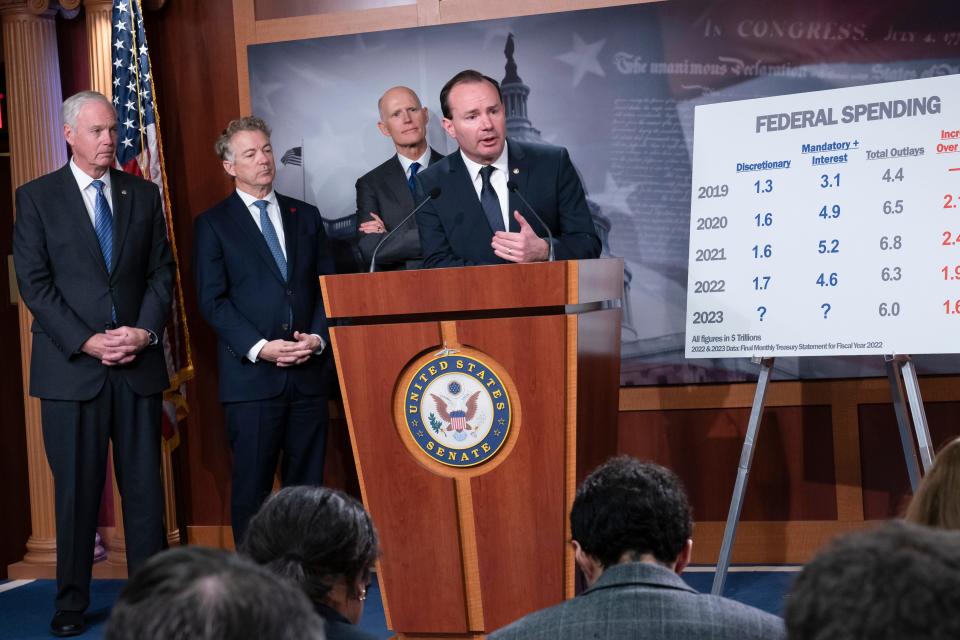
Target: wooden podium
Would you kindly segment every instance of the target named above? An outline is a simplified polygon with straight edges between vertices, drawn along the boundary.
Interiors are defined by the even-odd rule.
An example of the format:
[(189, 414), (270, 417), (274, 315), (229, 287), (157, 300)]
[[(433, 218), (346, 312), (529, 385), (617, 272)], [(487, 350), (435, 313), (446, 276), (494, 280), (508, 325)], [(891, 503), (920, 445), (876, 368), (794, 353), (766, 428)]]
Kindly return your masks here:
[(345, 321), (330, 331), (362, 496), (379, 532), (383, 548), (378, 573), (388, 626), (402, 638), (477, 638), (528, 613), (574, 596), (574, 567), (568, 516), (577, 482), (616, 451), (619, 379), (620, 313), (624, 263), (619, 259), (595, 260), (328, 276), (320, 278), (328, 318)]

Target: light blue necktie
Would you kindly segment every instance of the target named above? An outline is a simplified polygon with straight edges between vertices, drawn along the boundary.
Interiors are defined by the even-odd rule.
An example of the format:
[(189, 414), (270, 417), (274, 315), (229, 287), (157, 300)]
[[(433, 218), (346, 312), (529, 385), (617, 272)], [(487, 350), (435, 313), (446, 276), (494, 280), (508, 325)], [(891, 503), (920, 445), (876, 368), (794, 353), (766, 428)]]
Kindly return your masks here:
[(262, 233), (267, 243), (269, 249), (285, 281), (287, 277), (287, 264), (275, 228), (268, 215), (267, 210), (269, 202), (262, 200), (258, 200), (253, 203), (260, 211), (260, 224)]
[[(99, 179), (95, 179), (91, 183), (97, 191), (95, 202), (95, 230), (108, 273), (111, 273), (112, 265), (112, 248), (113, 216), (107, 200), (104, 193), (105, 183)], [(117, 320), (115, 305), (111, 302), (111, 317), (115, 324)]]

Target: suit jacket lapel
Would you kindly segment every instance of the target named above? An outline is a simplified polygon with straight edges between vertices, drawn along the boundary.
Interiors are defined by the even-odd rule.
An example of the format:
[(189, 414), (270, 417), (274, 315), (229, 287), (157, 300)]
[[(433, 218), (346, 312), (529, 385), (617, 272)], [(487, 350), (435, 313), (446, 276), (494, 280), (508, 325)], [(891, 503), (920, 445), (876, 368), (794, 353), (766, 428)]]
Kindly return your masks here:
[(247, 237), (250, 245), (265, 263), (278, 280), (285, 282), (262, 233), (252, 217), (250, 212), (235, 190), (230, 197), (228, 205), (230, 216), (242, 230)]
[(407, 178), (399, 158), (395, 156), (394, 161), (388, 165), (387, 172), (385, 176), (385, 182), (401, 207), (404, 215), (410, 211), (415, 204), (407, 182)]
[(107, 270), (98, 239), (76, 180), (68, 163), (60, 170), (61, 186), (63, 193), (62, 202), (66, 203), (66, 215), (76, 228), (78, 236), (87, 247), (95, 261), (106, 275)]
[(277, 199), (284, 230), (284, 242), (286, 250), (287, 270), (287, 279), (289, 279), (296, 261), (298, 214), (296, 207), (285, 197), (277, 193)]
[[(510, 140), (508, 144), (508, 181), (513, 181), (517, 186), (517, 190), (526, 197), (529, 171), (529, 166), (522, 147), (517, 142)], [(515, 193), (509, 192), (509, 217), (510, 225), (509, 232), (519, 232), (520, 227), (514, 216), (513, 211), (519, 211), (535, 231), (540, 228), (540, 224), (531, 215)]]
[(111, 182), (113, 221), (113, 241), (111, 273), (115, 270), (130, 224), (133, 197), (132, 190), (127, 188), (127, 176), (118, 170), (111, 169)]

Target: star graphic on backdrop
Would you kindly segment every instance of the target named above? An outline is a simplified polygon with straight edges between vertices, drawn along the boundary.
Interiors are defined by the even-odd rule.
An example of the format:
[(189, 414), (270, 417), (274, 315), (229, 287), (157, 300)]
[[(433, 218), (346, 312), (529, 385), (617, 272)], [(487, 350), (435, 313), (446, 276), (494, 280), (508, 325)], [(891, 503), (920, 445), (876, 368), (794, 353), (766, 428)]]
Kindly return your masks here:
[(605, 176), (605, 184), (602, 192), (589, 195), (589, 199), (595, 202), (605, 208), (618, 210), (624, 212), (629, 212), (630, 208), (627, 201), (629, 197), (639, 185), (639, 183), (632, 183), (618, 184), (611, 174), (607, 173)]
[(118, 50), (126, 48), (121, 40), (117, 40), (113, 46)]
[(573, 86), (576, 87), (587, 73), (592, 73), (605, 78), (605, 73), (598, 60), (598, 56), (607, 39), (602, 39), (596, 42), (588, 44), (577, 34), (573, 33), (573, 50), (555, 57), (559, 60), (573, 67)]
[(383, 42), (379, 44), (371, 46), (367, 44), (365, 37), (361, 34), (355, 36), (353, 40), (354, 48), (354, 52), (343, 54), (339, 57), (344, 60), (352, 60), (358, 57), (362, 57), (379, 52), (385, 49), (387, 45)]

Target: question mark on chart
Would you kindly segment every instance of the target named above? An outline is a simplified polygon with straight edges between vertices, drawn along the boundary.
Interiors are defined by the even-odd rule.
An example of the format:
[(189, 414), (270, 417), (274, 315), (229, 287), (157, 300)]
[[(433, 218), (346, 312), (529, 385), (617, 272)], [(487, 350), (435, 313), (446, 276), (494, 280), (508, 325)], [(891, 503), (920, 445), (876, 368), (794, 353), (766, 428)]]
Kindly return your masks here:
[(826, 319), (828, 314), (832, 308), (830, 304), (828, 303), (823, 303), (820, 308), (823, 309), (823, 318)]
[(764, 306), (759, 306), (761, 307), (757, 307), (757, 311), (758, 311), (760, 315), (759, 320), (762, 322), (767, 311), (767, 308)]

